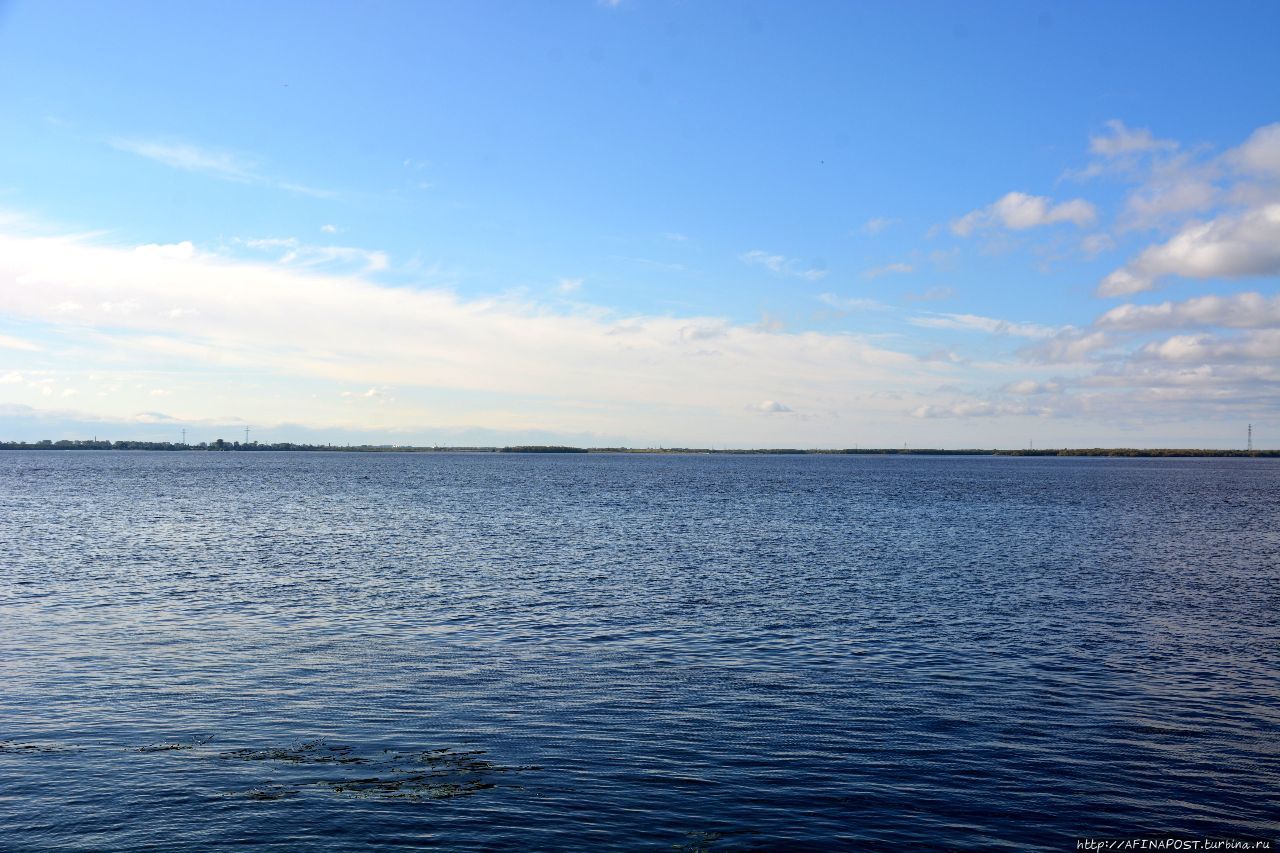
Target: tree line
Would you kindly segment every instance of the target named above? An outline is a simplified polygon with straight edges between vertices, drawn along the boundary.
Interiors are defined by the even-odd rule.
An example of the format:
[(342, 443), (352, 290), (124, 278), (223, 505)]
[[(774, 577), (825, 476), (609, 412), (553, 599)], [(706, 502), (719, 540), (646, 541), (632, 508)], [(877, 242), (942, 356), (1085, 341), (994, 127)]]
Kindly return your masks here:
[(921, 456), (1109, 457), (1147, 458), (1234, 457), (1280, 458), (1280, 450), (1162, 449), (1116, 448), (1006, 449), (857, 448), (853, 449), (785, 449), (627, 448), (585, 448), (555, 445), (530, 445), (499, 447), (463, 446), (359, 445), (246, 442), (217, 439), (212, 442), (192, 443), (131, 440), (45, 440), (34, 442), (0, 441), (0, 450), (104, 450), (234, 452), (274, 451), (391, 452), (578, 453), (685, 454), (722, 455), (896, 455)]

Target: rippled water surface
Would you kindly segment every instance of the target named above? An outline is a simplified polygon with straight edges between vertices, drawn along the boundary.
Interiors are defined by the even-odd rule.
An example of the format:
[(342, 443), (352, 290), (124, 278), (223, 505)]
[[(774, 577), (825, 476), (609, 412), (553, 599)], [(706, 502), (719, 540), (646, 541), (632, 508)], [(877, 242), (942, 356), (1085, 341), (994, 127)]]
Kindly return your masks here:
[(1280, 462), (1244, 459), (1209, 460), (421, 454), (5, 452), (0, 469), (0, 848), (20, 850), (205, 849), (218, 842), (265, 849), (706, 850), (849, 850), (891, 841), (955, 847), (1073, 849), (1075, 836), (1157, 832), (1275, 837), (1280, 793)]

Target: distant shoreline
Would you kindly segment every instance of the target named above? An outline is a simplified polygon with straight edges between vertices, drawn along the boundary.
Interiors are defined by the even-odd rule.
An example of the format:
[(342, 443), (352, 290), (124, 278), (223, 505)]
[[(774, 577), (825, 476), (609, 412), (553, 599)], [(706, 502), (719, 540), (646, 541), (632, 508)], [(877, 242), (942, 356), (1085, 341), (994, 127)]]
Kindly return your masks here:
[(194, 444), (172, 442), (73, 440), (45, 440), (37, 442), (0, 442), (0, 450), (90, 450), (188, 452), (246, 452), (269, 451), (281, 452), (414, 453), (617, 454), (665, 455), (773, 455), (980, 456), (1169, 458), (1220, 457), (1280, 458), (1280, 450), (1244, 450), (1133, 448), (992, 449), (880, 448), (822, 449), (761, 448), (757, 449), (581, 447), (555, 445), (483, 446), (336, 445), (324, 444), (215, 442)]

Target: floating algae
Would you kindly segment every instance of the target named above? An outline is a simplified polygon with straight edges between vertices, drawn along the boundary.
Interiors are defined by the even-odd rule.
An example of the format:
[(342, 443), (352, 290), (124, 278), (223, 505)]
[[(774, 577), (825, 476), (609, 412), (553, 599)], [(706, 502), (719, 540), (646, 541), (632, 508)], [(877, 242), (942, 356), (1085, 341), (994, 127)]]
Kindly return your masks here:
[(243, 793), (244, 797), (253, 800), (263, 801), (280, 800), (298, 794), (299, 789), (273, 784), (263, 785)]
[(717, 832), (699, 831), (686, 833), (684, 843), (672, 845), (672, 849), (678, 853), (758, 853), (763, 849), (752, 846), (725, 846), (725, 844), (735, 843), (730, 836), (751, 836), (757, 834), (752, 831), (725, 831)]
[(425, 752), (408, 753), (386, 752), (383, 764), (388, 771), (382, 775), (330, 783), (331, 790), (338, 793), (369, 797), (411, 799), (439, 799), (470, 795), (479, 791), (496, 787), (496, 783), (488, 780), (491, 774), (535, 768), (521, 767), (504, 767), (478, 757), (483, 751), (455, 751), (448, 749), (438, 749)]
[(192, 750), (207, 743), (212, 739), (211, 734), (194, 738), (188, 742), (157, 742), (138, 747), (136, 751), (145, 753)]
[[(212, 760), (273, 766), (272, 776), (283, 775), (288, 782), (284, 785), (269, 778), (246, 790), (224, 794), (259, 801), (272, 801), (294, 796), (307, 790), (353, 797), (392, 800), (432, 800), (467, 796), (499, 786), (495, 779), (499, 774), (542, 769), (535, 766), (504, 766), (485, 759), (483, 750), (456, 750), (449, 748), (407, 752), (387, 749), (364, 755), (349, 745), (331, 744), (322, 738), (298, 741), (285, 746), (215, 750), (206, 746), (213, 736), (199, 736), (188, 740), (158, 741), (127, 749), (133, 753), (182, 755), (185, 760)], [(30, 754), (80, 751), (75, 745), (0, 740), (0, 754)]]
[(278, 747), (258, 750), (250, 749), (237, 749), (218, 753), (217, 758), (250, 761), (272, 761), (299, 764), (319, 764), (334, 763), (357, 764), (367, 763), (367, 759), (351, 755), (352, 747), (330, 745), (322, 739), (302, 741), (286, 747)]
[[(502, 766), (480, 757), (484, 752), (480, 750), (458, 751), (447, 748), (413, 752), (386, 750), (374, 755), (356, 754), (351, 746), (329, 744), (322, 739), (299, 742), (289, 746), (264, 749), (237, 749), (216, 753), (219, 759), (252, 762), (268, 762), (286, 765), (324, 765), (336, 768), (360, 767), (361, 774), (299, 783), (299, 787), (325, 790), (339, 795), (379, 799), (426, 800), (466, 796), (497, 787), (494, 774), (540, 769), (533, 766)], [(296, 791), (285, 791), (278, 796), (273, 795), (279, 786), (268, 789), (255, 788), (247, 794), (253, 799), (278, 799)]]
[(80, 748), (76, 746), (63, 744), (43, 742), (16, 742), (4, 740), (0, 740), (0, 754), (8, 753), (17, 754), (56, 753), (77, 752)]

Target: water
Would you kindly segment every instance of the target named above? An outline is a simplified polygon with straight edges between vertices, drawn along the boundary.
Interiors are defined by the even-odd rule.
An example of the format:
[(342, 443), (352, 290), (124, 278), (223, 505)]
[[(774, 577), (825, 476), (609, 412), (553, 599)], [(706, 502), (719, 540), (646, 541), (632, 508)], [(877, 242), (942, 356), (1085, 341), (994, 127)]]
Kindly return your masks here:
[(1076, 836), (1169, 833), (1276, 837), (1280, 800), (1280, 463), (1262, 460), (583, 456), (3, 452), (0, 470), (0, 848), (15, 850), (204, 849), (217, 842), (261, 849), (708, 850), (832, 850), (908, 841), (938, 848), (1073, 849)]

